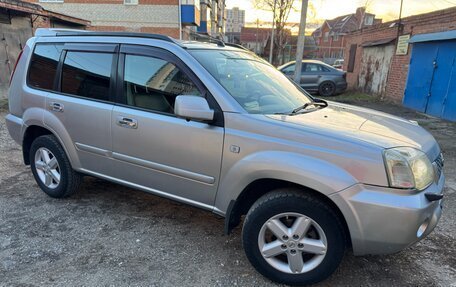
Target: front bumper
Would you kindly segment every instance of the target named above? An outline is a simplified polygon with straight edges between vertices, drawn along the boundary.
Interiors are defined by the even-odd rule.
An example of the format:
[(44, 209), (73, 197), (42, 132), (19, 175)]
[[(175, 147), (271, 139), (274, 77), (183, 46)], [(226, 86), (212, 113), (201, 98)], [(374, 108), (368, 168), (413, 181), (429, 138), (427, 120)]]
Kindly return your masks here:
[(331, 195), (331, 199), (338, 205), (346, 220), (350, 233), (353, 249), (355, 255), (377, 254), (385, 254), (396, 253), (426, 237), (435, 227), (441, 216), (443, 200), (429, 201), (424, 194), (442, 194), (445, 180), (443, 172), (437, 183), (434, 183), (423, 191), (414, 194), (396, 189), (358, 184), (340, 192)]

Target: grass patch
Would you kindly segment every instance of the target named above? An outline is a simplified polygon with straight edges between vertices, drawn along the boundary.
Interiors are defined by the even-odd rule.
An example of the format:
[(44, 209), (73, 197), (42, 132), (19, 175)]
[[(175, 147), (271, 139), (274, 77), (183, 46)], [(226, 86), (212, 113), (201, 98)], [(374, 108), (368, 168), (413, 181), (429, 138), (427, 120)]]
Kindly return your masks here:
[(380, 98), (376, 96), (356, 91), (349, 91), (334, 97), (328, 98), (328, 100), (331, 100), (344, 103), (361, 103), (359, 102), (366, 103), (379, 102)]
[(8, 108), (8, 99), (0, 99), (0, 110), (3, 110)]

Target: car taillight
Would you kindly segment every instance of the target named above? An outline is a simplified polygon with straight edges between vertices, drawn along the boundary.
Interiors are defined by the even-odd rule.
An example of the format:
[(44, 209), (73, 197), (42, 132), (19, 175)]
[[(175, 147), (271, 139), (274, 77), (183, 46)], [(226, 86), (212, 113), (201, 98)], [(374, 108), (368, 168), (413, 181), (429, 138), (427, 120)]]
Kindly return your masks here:
[(19, 54), (13, 69), (12, 73), (11, 73), (9, 85), (11, 86), (12, 80), (18, 64), (22, 55), (23, 51), (22, 49)]

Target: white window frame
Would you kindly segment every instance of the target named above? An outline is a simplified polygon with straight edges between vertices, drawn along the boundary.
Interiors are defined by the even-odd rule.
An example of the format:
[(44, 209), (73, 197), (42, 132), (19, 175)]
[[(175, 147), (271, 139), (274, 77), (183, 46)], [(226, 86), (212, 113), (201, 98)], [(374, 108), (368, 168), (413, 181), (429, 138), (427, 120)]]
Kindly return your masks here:
[(140, 0), (124, 0), (124, 5), (138, 5), (139, 1)]
[(329, 40), (329, 32), (325, 32), (324, 35), (324, 42), (328, 42)]

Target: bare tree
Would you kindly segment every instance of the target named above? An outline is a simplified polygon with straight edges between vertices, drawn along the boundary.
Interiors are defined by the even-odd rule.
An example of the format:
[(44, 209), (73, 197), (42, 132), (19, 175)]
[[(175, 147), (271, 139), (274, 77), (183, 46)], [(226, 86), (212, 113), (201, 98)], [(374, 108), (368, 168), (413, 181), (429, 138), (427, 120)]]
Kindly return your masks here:
[[(295, 4), (299, 1), (293, 0), (276, 0), (278, 1), (270, 0), (253, 0), (255, 8), (266, 11), (275, 11), (275, 20), (274, 18), (275, 26), (275, 36), (274, 43), (272, 43), (276, 49), (274, 48), (273, 63), (278, 64), (278, 55), (283, 55), (283, 51), (286, 44), (287, 32), (285, 28), (288, 18), (292, 9), (294, 10), (296, 9)], [(274, 6), (275, 1), (276, 5)]]

